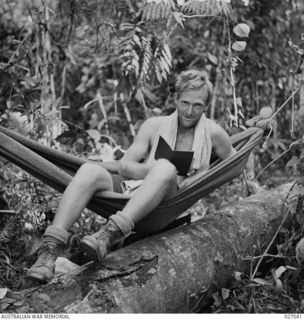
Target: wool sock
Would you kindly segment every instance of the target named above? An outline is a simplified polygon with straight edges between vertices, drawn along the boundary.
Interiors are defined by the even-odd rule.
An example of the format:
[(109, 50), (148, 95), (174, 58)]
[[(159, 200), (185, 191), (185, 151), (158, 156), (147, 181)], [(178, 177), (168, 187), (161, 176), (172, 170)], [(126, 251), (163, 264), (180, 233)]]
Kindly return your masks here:
[(54, 239), (58, 241), (58, 243), (65, 245), (68, 243), (69, 236), (69, 232), (62, 228), (52, 225), (50, 225), (45, 231), (43, 238), (46, 241), (50, 241), (54, 240)]
[(125, 238), (126, 237), (131, 234), (131, 232), (134, 227), (134, 225), (133, 221), (120, 211), (116, 211), (118, 212), (114, 215), (111, 215), (109, 219), (110, 220), (112, 220), (118, 227), (121, 231)]

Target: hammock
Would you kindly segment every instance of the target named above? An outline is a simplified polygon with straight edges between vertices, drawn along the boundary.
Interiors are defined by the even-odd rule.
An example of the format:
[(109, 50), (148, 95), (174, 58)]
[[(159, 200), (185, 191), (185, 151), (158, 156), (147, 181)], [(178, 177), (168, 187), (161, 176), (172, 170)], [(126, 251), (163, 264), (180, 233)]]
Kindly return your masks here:
[[(135, 225), (134, 232), (145, 234), (151, 234), (163, 229), (171, 223), (181, 214), (198, 200), (205, 196), (218, 187), (240, 175), (243, 171), (249, 155), (263, 135), (263, 129), (252, 127), (240, 133), (231, 136), (232, 143), (237, 153), (228, 159), (221, 161), (213, 157), (210, 168), (208, 172), (198, 172), (186, 180), (187, 184), (165, 199), (147, 216)], [(34, 141), (6, 128), (0, 127), (0, 155), (58, 191), (63, 192), (77, 170), (80, 166), (88, 160), (71, 155), (61, 151), (58, 151)], [(100, 215), (106, 218), (122, 209), (131, 197), (117, 193), (106, 191), (96, 193), (92, 198), (87, 206), (91, 210)]]

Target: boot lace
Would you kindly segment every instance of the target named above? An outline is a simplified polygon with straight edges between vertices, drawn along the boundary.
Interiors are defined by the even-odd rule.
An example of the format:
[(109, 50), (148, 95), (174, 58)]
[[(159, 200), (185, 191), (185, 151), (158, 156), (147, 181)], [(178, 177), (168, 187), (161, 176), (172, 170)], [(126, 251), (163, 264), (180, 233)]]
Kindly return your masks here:
[(39, 258), (41, 264), (45, 265), (47, 266), (50, 262), (54, 256), (55, 254), (55, 245), (50, 244), (46, 244), (42, 247), (41, 252), (41, 254)]
[(96, 238), (99, 242), (107, 241), (108, 240), (110, 235), (108, 230), (107, 229), (103, 229), (101, 230), (97, 233)]
[(109, 224), (105, 226), (96, 234), (96, 238), (98, 242), (101, 242), (108, 243), (108, 242), (115, 233), (119, 232), (119, 231), (115, 225), (110, 222)]

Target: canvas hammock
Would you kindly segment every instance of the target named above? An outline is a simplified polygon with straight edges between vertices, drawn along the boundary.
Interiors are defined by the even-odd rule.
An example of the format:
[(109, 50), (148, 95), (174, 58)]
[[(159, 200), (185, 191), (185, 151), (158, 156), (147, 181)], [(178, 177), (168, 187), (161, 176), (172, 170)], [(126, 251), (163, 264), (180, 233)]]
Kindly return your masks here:
[[(198, 200), (225, 183), (237, 177), (242, 173), (249, 155), (263, 135), (263, 130), (259, 128), (253, 127), (230, 137), (233, 145), (237, 151), (235, 155), (223, 161), (219, 161), (219, 159), (213, 159), (208, 172), (198, 172), (194, 175), (188, 178), (186, 186), (182, 187), (169, 197), (165, 198), (156, 209), (134, 226), (137, 233), (151, 234), (163, 229), (173, 221)], [(58, 191), (63, 192), (77, 170), (80, 166), (88, 160), (71, 155), (61, 151), (58, 151), (34, 141), (15, 132), (0, 126), (0, 155)], [(131, 197), (113, 192), (106, 191), (96, 193), (92, 198), (87, 207), (96, 213), (106, 218), (122, 209)]]

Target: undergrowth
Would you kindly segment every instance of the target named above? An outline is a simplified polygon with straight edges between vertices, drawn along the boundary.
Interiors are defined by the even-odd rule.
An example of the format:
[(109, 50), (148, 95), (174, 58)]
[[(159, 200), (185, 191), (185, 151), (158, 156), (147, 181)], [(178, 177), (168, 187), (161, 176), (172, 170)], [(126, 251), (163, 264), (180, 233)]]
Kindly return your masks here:
[[(213, 300), (211, 305), (200, 312), (225, 313), (304, 313), (304, 285), (302, 280), (304, 275), (303, 260), (299, 252), (300, 248), (302, 250), (301, 240), (304, 234), (303, 229), (304, 224), (303, 203), (298, 200), (298, 204), (295, 216), (287, 226), (285, 224), (279, 227), (277, 236), (273, 244), (265, 254), (255, 274), (254, 271), (257, 263), (262, 257), (254, 254), (251, 256), (241, 258), (250, 262), (251, 267), (247, 274), (243, 274), (237, 271), (234, 272), (234, 279), (228, 288), (221, 288), (212, 295)], [(271, 187), (279, 185), (285, 182), (291, 182), (287, 172), (286, 176), (279, 170), (280, 176), (265, 176), (264, 182)], [(294, 190), (295, 194), (298, 195), (303, 191)]]
[[(56, 192), (39, 181), (10, 164), (2, 162), (0, 172), (1, 198), (0, 209), (14, 209), (14, 213), (0, 214), (0, 245), (2, 249), (0, 253), (0, 288), (7, 288), (11, 290), (20, 290), (26, 285), (25, 276), (27, 270), (36, 259), (38, 249), (41, 243), (41, 237), (46, 227), (52, 222), (60, 195)], [(303, 235), (303, 215), (302, 208), (298, 208), (298, 212), (291, 226), (281, 228), (276, 241), (276, 246), (272, 247), (263, 260), (256, 275), (253, 280), (252, 274), (242, 274), (236, 271), (234, 280), (229, 287), (220, 289), (212, 297), (211, 304), (199, 312), (226, 313), (277, 313), (304, 312), (304, 289), (301, 279), (303, 278), (304, 272), (295, 255), (295, 247)], [(219, 188), (204, 198), (200, 200), (187, 211), (196, 220), (215, 211), (222, 206), (240, 200), (252, 192), (252, 185), (248, 185), (243, 176)], [(71, 257), (78, 249), (78, 242), (84, 234), (95, 232), (105, 220), (86, 209), (78, 221), (72, 226), (69, 246), (65, 253), (66, 257)], [(276, 176), (272, 174), (264, 177), (263, 181), (257, 183), (257, 187), (266, 189), (284, 183), (289, 179), (288, 175), (282, 177), (282, 171), (278, 170)], [(248, 260), (254, 265), (258, 257), (243, 257)]]

